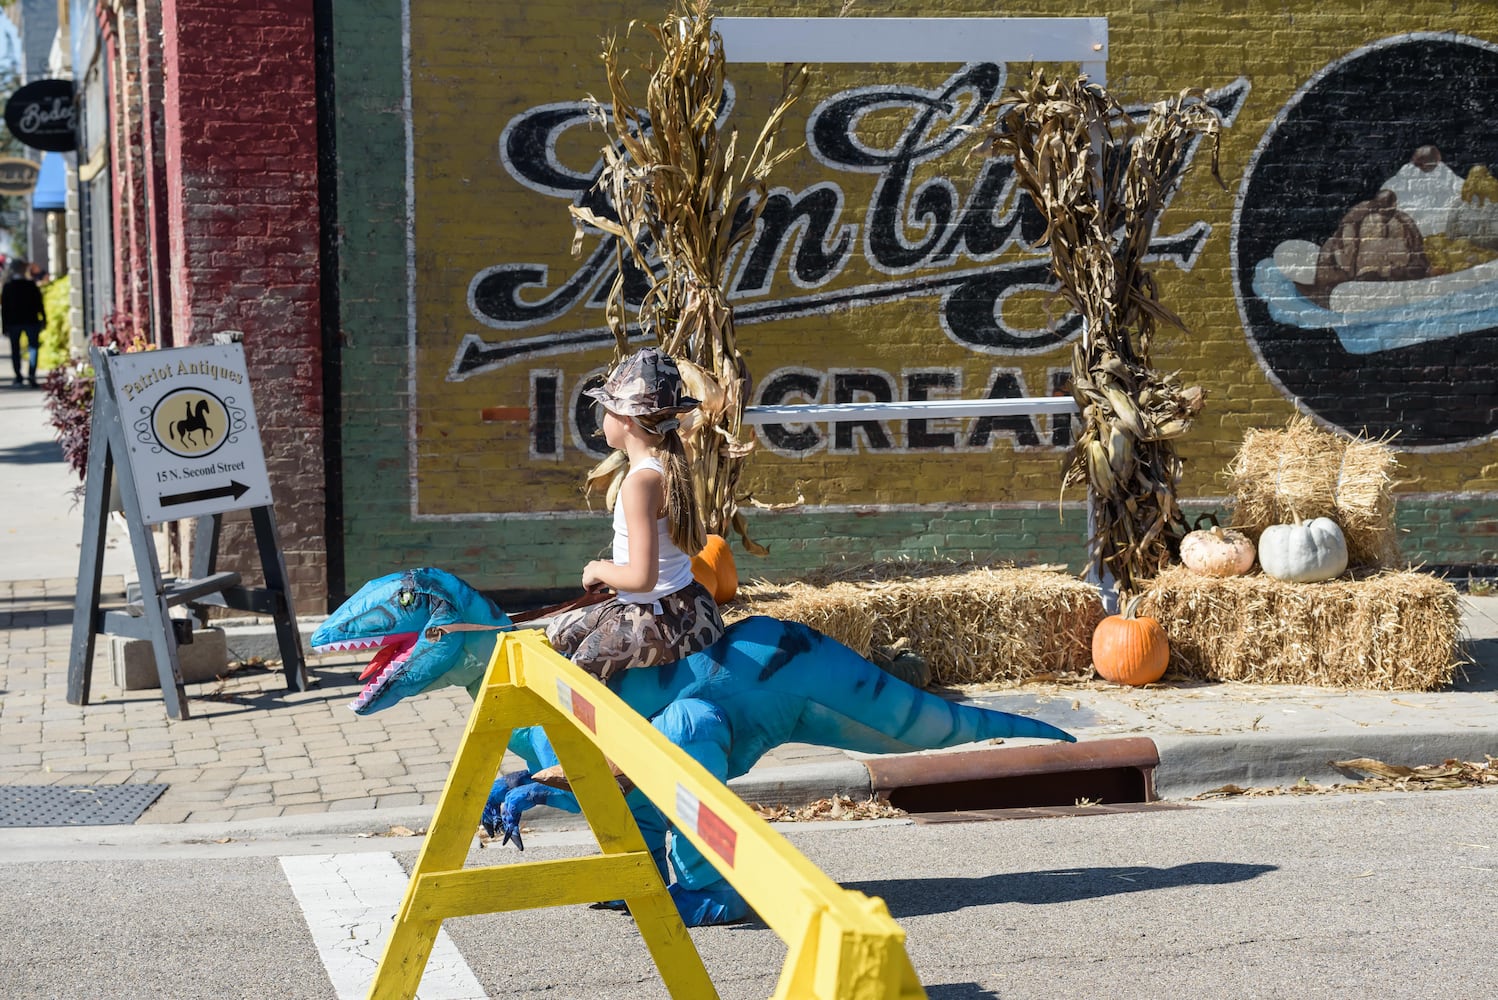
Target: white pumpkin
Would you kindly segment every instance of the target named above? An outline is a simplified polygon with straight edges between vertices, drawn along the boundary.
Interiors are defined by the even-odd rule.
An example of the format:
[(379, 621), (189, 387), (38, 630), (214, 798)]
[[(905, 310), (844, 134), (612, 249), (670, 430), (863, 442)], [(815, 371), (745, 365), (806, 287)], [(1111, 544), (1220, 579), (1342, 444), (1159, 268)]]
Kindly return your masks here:
[(1320, 517), (1308, 521), (1268, 526), (1260, 536), (1258, 557), (1265, 574), (1276, 579), (1294, 582), (1315, 582), (1331, 579), (1341, 574), (1347, 567), (1348, 556), (1344, 533), (1331, 518)]
[(1242, 531), (1214, 526), (1189, 532), (1181, 541), (1179, 551), (1181, 562), (1189, 569), (1200, 574), (1215, 577), (1227, 577), (1243, 575), (1251, 569), (1255, 560), (1255, 545)]

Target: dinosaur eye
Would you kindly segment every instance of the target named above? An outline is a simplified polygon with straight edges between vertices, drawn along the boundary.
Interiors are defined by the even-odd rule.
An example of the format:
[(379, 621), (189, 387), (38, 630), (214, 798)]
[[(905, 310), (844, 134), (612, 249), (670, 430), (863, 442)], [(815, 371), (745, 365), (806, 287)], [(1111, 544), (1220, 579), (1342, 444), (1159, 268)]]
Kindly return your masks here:
[(397, 602), (401, 608), (409, 608), (415, 603), (416, 597), (415, 593), (410, 590), (406, 589), (400, 591), (397, 598)]

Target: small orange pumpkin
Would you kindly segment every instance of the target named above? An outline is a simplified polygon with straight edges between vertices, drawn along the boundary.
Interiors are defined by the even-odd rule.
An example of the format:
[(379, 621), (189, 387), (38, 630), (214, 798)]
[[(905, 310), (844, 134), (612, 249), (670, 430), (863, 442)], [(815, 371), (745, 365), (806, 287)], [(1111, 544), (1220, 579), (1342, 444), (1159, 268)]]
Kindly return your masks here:
[(717, 603), (723, 604), (733, 599), (737, 593), (738, 579), (735, 561), (728, 543), (720, 536), (710, 533), (702, 550), (691, 558), (693, 577), (712, 594)]
[(1158, 680), (1164, 675), (1169, 659), (1168, 641), (1163, 629), (1155, 618), (1136, 616), (1135, 612), (1143, 595), (1136, 595), (1126, 606), (1122, 614), (1106, 617), (1095, 629), (1092, 641), (1093, 665), (1099, 675), (1112, 682), (1136, 686), (1148, 684)]

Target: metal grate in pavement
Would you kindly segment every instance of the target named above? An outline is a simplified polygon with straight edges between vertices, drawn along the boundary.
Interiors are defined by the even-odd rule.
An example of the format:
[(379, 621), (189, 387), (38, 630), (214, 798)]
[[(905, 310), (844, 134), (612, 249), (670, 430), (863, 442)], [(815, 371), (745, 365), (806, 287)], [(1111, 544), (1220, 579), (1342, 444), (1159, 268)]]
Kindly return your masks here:
[(120, 784), (116, 785), (30, 786), (0, 786), (0, 827), (45, 827), (131, 824), (168, 788), (167, 784)]
[(917, 824), (935, 824), (983, 821), (996, 821), (1088, 816), (1177, 810), (1197, 808), (1187, 803), (1155, 801), (1146, 803), (1128, 802), (1107, 804), (1097, 803), (1085, 806), (1048, 806), (963, 810), (917, 813), (911, 813), (908, 818)]

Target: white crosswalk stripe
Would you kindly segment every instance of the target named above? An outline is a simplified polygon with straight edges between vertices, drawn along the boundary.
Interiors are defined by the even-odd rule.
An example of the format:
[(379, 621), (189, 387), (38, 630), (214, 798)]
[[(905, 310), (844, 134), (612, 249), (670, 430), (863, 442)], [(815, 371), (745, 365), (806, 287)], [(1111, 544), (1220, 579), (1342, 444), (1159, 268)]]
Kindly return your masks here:
[[(408, 882), (408, 876), (390, 853), (355, 853), (349, 854), (286, 856), (279, 860), (302, 911), (339, 1000), (361, 1000), (366, 997)], [(487, 995), (445, 930), (439, 932), (417, 994), (418, 1000), (487, 1000)]]

